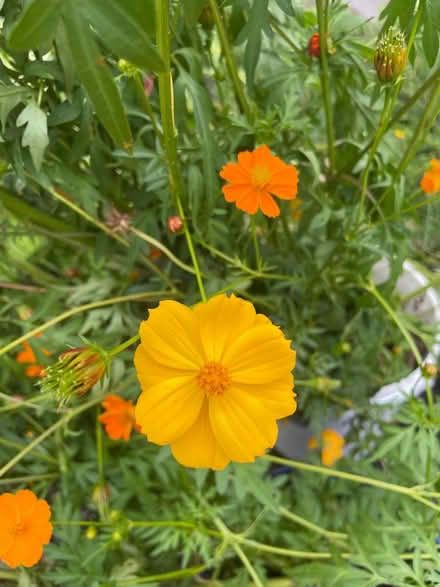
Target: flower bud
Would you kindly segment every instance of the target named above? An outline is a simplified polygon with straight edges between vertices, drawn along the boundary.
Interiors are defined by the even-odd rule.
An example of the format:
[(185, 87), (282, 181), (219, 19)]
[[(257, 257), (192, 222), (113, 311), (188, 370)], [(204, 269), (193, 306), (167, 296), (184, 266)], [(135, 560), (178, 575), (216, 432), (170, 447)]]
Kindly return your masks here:
[(173, 233), (178, 233), (179, 231), (180, 233), (183, 228), (183, 221), (180, 216), (175, 215), (168, 218), (167, 223), (168, 230)]
[(60, 354), (56, 363), (48, 367), (44, 372), (44, 378), (41, 383), (42, 392), (48, 392), (53, 391), (60, 405), (65, 403), (74, 395), (80, 396), (88, 391), (102, 378), (106, 371), (106, 365), (107, 361), (105, 351), (94, 346), (91, 345), (82, 347), (71, 349)]
[(320, 57), (320, 37), (319, 33), (314, 33), (310, 39), (308, 45), (308, 52), (309, 56), (314, 57)]
[(145, 94), (148, 97), (150, 97), (154, 87), (154, 80), (152, 74), (148, 76), (144, 77), (144, 83), (143, 81)]
[(315, 382), (316, 389), (324, 393), (328, 393), (330, 391), (339, 389), (341, 386), (341, 380), (332, 379), (327, 377), (319, 377), (314, 380)]
[(97, 533), (96, 527), (94, 526), (89, 526), (86, 531), (86, 535), (87, 539), (92, 540), (96, 537)]
[(130, 62), (124, 59), (119, 59), (118, 63), (118, 67), (122, 74), (127, 76), (128, 77), (133, 77), (137, 74), (138, 70), (136, 66)]
[(426, 363), (422, 368), (422, 372), (424, 377), (427, 378), (432, 378), (436, 376), (438, 372), (437, 366), (434, 364), (430, 363)]
[(98, 507), (105, 506), (108, 504), (110, 497), (110, 488), (106, 485), (99, 484), (94, 487), (92, 494), (92, 500)]
[(401, 74), (405, 67), (407, 62), (407, 50), (403, 33), (395, 27), (390, 27), (379, 40), (377, 44), (374, 60), (375, 67), (379, 80), (383, 82), (393, 81)]

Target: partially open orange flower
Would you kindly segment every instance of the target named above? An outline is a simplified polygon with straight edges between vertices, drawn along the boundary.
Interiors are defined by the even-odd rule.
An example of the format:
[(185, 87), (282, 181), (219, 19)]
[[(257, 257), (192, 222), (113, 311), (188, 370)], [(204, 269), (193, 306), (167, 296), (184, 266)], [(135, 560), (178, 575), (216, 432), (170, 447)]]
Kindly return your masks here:
[(107, 435), (112, 439), (117, 440), (121, 439), (129, 441), (133, 427), (139, 429), (135, 422), (135, 409), (131, 401), (127, 401), (118, 396), (111, 394), (103, 400), (102, 405), (107, 411), (99, 417), (99, 421), (105, 425)]
[(136, 406), (136, 420), (149, 441), (162, 445), (170, 444), (174, 458), (187, 467), (209, 467), (217, 470), (222, 469), (231, 461), (252, 462), (275, 444), (278, 433), (277, 420), (292, 414), (296, 408), (292, 370), (295, 364), (295, 353), (280, 329), (262, 314), (257, 314), (251, 302), (221, 294), (191, 309), (178, 302), (170, 300), (162, 301), (157, 309), (150, 310), (148, 319), (140, 324), (141, 343), (136, 350), (135, 365), (142, 390)]
[(440, 191), (440, 163), (437, 159), (433, 159), (430, 163), (430, 169), (424, 175), (421, 181), (420, 185), (422, 189), (425, 193), (432, 193)]
[[(321, 461), (324, 465), (330, 467), (343, 456), (344, 437), (336, 431), (331, 429), (324, 429), (321, 434)], [(316, 437), (312, 436), (308, 442), (308, 448), (313, 449), (318, 448), (318, 443)]]
[(251, 152), (245, 151), (238, 154), (238, 163), (227, 163), (221, 171), (219, 176), (231, 183), (221, 188), (227, 202), (234, 202), (237, 208), (253, 215), (260, 209), (267, 217), (277, 217), (281, 212), (272, 195), (276, 195), (279, 199), (292, 200), (297, 196), (298, 172), (295, 166), (287, 164), (277, 157), (273, 156), (266, 145), (262, 145)]
[[(24, 341), (22, 345), (24, 350), (19, 352), (16, 357), (16, 362), (19, 363), (30, 364), (26, 369), (26, 374), (30, 377), (36, 377), (41, 375), (44, 370), (44, 366), (37, 364), (37, 360), (34, 352), (31, 346), (28, 341)], [(47, 349), (43, 349), (43, 353), (47, 356), (51, 354)]]
[(48, 544), (52, 535), (52, 526), (50, 522), (51, 512), (49, 505), (45, 500), (39, 499), (31, 490), (20, 490), (16, 494), (4, 493), (0, 495), (0, 560), (12, 568), (22, 565), (28, 567), (34, 566), (41, 558), (43, 553), (43, 545)]

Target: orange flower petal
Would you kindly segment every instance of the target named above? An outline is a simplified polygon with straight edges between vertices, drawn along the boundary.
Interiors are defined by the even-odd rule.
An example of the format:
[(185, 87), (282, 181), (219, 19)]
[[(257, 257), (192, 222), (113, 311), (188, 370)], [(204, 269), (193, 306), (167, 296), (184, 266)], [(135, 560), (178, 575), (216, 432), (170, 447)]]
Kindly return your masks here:
[(226, 201), (230, 203), (237, 201), (237, 199), (242, 198), (244, 194), (249, 194), (253, 192), (253, 188), (247, 186), (244, 189), (242, 185), (234, 184), (232, 185), (227, 185), (222, 187), (222, 191), (224, 195)]
[(250, 175), (248, 171), (241, 165), (230, 162), (223, 167), (219, 175), (224, 179), (232, 183), (243, 184), (249, 183), (250, 179)]
[(264, 192), (262, 192), (260, 196), (260, 205), (261, 209), (266, 216), (270, 217), (274, 217), (279, 216), (280, 210), (278, 206), (272, 196)]
[(25, 341), (21, 344), (24, 348), (24, 350), (19, 352), (16, 358), (16, 362), (21, 363), (34, 363), (36, 362), (36, 358), (33, 350), (28, 341)]
[(236, 202), (236, 207), (250, 214), (254, 214), (258, 211), (259, 205), (259, 195), (257, 191), (252, 188), (245, 187), (243, 191), (241, 197), (238, 198)]
[(111, 394), (103, 400), (102, 405), (107, 411), (100, 415), (98, 419), (101, 423), (105, 425), (106, 432), (109, 437), (115, 440), (122, 439), (126, 441), (130, 440), (131, 433), (135, 424), (135, 410), (132, 402), (115, 395)]

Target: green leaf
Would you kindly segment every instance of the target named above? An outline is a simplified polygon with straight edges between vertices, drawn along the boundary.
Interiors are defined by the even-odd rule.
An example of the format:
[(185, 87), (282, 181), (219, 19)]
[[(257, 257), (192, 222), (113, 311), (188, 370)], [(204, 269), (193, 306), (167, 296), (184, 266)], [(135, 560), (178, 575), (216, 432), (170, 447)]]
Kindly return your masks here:
[(32, 95), (32, 89), (19, 86), (6, 86), (0, 85), (0, 121), (2, 129), (3, 130), (7, 118), (12, 109), (20, 103), (26, 100), (26, 98)]
[(295, 17), (295, 11), (292, 5), (292, 4), (291, 0), (276, 0), (277, 3), (280, 8), (283, 12), (289, 16)]
[(78, 75), (83, 83), (94, 106), (98, 117), (116, 144), (126, 149), (132, 145), (132, 138), (130, 129), (117, 87), (92, 35), (90, 28), (78, 10), (76, 4), (69, 0), (65, 0), (63, 14), (68, 40)]
[(218, 192), (219, 186), (216, 164), (216, 157), (217, 149), (210, 126), (210, 123), (213, 119), (212, 105), (206, 90), (193, 79), (183, 68), (179, 68), (179, 72), (186, 87), (190, 94), (193, 101), (194, 113), (198, 130), (200, 137), (200, 142), (203, 147), (203, 168), (205, 184), (205, 193), (207, 205), (210, 210), (215, 196)]
[(12, 29), (8, 41), (11, 48), (20, 50), (33, 49), (37, 47), (42, 43), (46, 43), (48, 39), (54, 35), (60, 15), (60, 10), (61, 0), (34, 0), (24, 11), (21, 17)]
[(183, 9), (185, 21), (188, 27), (194, 26), (198, 22), (199, 18), (204, 6), (207, 4), (207, 0), (182, 0), (181, 2)]
[(121, 2), (121, 0), (91, 0), (84, 3), (83, 16), (87, 18), (101, 35), (104, 43), (117, 55), (131, 62), (145, 71), (165, 72), (165, 65), (147, 33), (145, 27), (141, 26), (144, 21), (151, 21), (154, 16), (154, 2), (150, 0), (131, 0), (127, 2)]
[(46, 115), (33, 100), (26, 106), (17, 119), (16, 125), (19, 127), (26, 124), (22, 139), (22, 144), (24, 147), (28, 146), (35, 166), (38, 171), (41, 168), (44, 152), (49, 142), (47, 128), (47, 119)]
[(262, 30), (269, 17), (268, 6), (268, 0), (255, 0), (249, 14), (248, 31), (248, 38), (245, 50), (244, 61), (247, 83), (251, 89), (254, 85), (254, 77), (260, 54), (262, 38)]
[(430, 67), (432, 67), (436, 60), (439, 48), (439, 32), (436, 23), (437, 12), (434, 9), (431, 3), (427, 1), (425, 5), (423, 38), (423, 45), (425, 56)]

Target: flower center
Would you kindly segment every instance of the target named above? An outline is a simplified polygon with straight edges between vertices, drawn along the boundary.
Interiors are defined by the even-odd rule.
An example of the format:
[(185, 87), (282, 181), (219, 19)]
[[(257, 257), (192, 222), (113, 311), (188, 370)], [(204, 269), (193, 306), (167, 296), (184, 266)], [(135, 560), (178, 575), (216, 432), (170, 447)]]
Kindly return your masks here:
[(252, 169), (252, 173), (251, 175), (252, 179), (252, 183), (254, 187), (262, 189), (267, 183), (271, 179), (271, 174), (269, 170), (265, 167), (257, 166)]
[(221, 364), (214, 362), (207, 362), (200, 370), (197, 376), (197, 381), (200, 388), (209, 396), (223, 394), (230, 384), (230, 378), (227, 369)]

